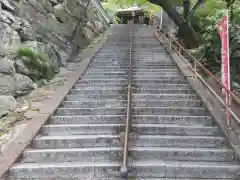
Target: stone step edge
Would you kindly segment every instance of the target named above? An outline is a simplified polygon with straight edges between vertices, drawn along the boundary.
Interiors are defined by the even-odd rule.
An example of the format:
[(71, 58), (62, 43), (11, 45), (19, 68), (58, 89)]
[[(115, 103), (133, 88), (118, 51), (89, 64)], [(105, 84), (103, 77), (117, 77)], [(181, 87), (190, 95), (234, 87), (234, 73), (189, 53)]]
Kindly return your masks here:
[[(234, 150), (230, 148), (198, 148), (200, 147), (195, 148), (189, 147), (190, 148), (178, 147), (144, 147), (138, 146), (136, 147), (131, 147), (130, 146), (129, 151), (163, 151), (163, 152), (167, 151), (171, 152), (174, 151), (191, 152), (195, 151), (200, 152), (210, 152), (208, 151), (215, 152), (234, 152)], [(87, 147), (85, 148), (75, 148), (49, 149), (35, 149), (31, 148), (25, 149), (24, 153), (32, 152), (36, 153), (53, 152), (51, 153), (58, 152), (86, 152), (107, 151), (122, 151), (122, 148), (120, 147), (93, 147), (91, 148)]]
[[(144, 107), (140, 106), (138, 107), (132, 107), (132, 109), (178, 109), (191, 110), (189, 109), (194, 110), (206, 110), (207, 113), (207, 109), (203, 107)], [(91, 108), (71, 107), (73, 108), (67, 107), (59, 107), (58, 110), (68, 110), (72, 109), (77, 110), (98, 110), (102, 109), (100, 110), (107, 109), (122, 109), (126, 107), (118, 107), (112, 106), (114, 107), (103, 107)]]
[[(201, 125), (185, 125), (167, 124), (137, 124), (133, 123), (132, 126), (133, 127), (139, 128), (143, 127), (148, 128), (146, 127), (152, 128), (150, 127), (161, 128), (165, 127), (168, 128), (201, 128), (206, 129), (219, 128), (216, 126), (206, 126), (199, 124)], [(125, 126), (125, 124), (47, 124), (42, 126), (43, 128), (60, 127), (110, 127), (121, 126)]]
[[(239, 163), (235, 161), (225, 162), (217, 162), (219, 161), (214, 162), (210, 162), (196, 161), (198, 162), (190, 161), (165, 161), (149, 160), (151, 161), (143, 160), (138, 160), (130, 164), (130, 166), (138, 166), (143, 167), (148, 166), (152, 167), (153, 166), (165, 166), (167, 165), (176, 167), (177, 166), (186, 167), (188, 166), (192, 168), (193, 167), (209, 167), (213, 166), (217, 168), (230, 168), (230, 167), (234, 168), (236, 167), (240, 169), (240, 167)], [(63, 163), (57, 163), (45, 164), (31, 163), (15, 164), (11, 169), (33, 168), (37, 168), (52, 167), (50, 168), (58, 167), (62, 168), (73, 167), (98, 167), (96, 166), (105, 167), (120, 167), (121, 163), (119, 162), (111, 162), (105, 161), (107, 162), (98, 162), (100, 163), (94, 162), (90, 162), (70, 163), (67, 162)]]
[[(106, 138), (118, 138), (121, 136), (119, 135), (115, 135), (107, 134), (101, 135), (101, 134), (99, 135), (75, 135), (57, 136), (46, 136), (40, 135), (34, 138), (34, 140), (43, 140), (66, 139), (64, 140), (71, 139), (89, 139)], [(137, 138), (140, 139), (142, 138), (149, 139), (153, 138), (152, 139), (156, 138), (163, 139), (163, 138), (171, 140), (172, 139), (212, 139), (225, 141), (226, 140), (224, 137), (220, 136), (193, 136), (175, 135), (138, 135)]]

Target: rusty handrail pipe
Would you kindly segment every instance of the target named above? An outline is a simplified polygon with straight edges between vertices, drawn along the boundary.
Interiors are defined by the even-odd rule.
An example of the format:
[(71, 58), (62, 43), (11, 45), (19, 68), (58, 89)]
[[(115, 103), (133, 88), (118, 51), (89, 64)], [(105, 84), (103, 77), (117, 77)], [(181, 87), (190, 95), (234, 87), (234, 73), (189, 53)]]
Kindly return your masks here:
[(128, 96), (127, 103), (128, 101), (127, 110), (127, 114), (125, 123), (125, 127), (124, 142), (123, 151), (122, 164), (120, 170), (120, 176), (123, 178), (128, 178), (129, 169), (128, 164), (128, 156), (129, 138), (129, 133), (131, 129), (132, 113), (132, 43), (133, 25), (134, 21), (132, 20), (131, 28), (130, 31), (129, 56), (129, 65), (128, 84)]
[[(218, 84), (233, 97), (239, 101), (240, 101), (240, 98), (234, 93), (230, 90), (220, 81), (215, 77), (217, 76), (215, 76), (200, 62), (191, 54), (182, 46), (179, 42), (172, 38), (172, 39), (178, 46), (182, 50), (198, 64), (204, 71), (205, 73), (206, 71), (207, 75), (211, 76), (212, 79)], [(159, 29), (158, 32), (164, 36), (165, 38), (169, 40)], [(172, 36), (172, 34), (166, 32), (164, 32), (170, 36)], [(178, 50), (173, 46), (176, 51), (178, 52)], [(182, 58), (184, 58), (183, 56)]]
[[(192, 66), (184, 56), (182, 56), (182, 55), (177, 48), (170, 43), (173, 49), (175, 50), (181, 59), (183, 59), (188, 66), (195, 75), (195, 77), (199, 78), (199, 79), (210, 91), (224, 107), (238, 123), (240, 123), (240, 119), (232, 110), (229, 104), (225, 103), (222, 99), (211, 87), (203, 78), (197, 71), (195, 68), (196, 68), (196, 64), (195, 67), (192, 67)], [(179, 49), (183, 50), (185, 52), (193, 59), (195, 63), (199, 64), (203, 70), (207, 72), (207, 74), (211, 76), (218, 84), (228, 92), (228, 94), (237, 99), (240, 100), (233, 92), (227, 89), (225, 85), (224, 85), (208, 70), (194, 57), (180, 44), (175, 40), (174, 40), (177, 45), (178, 45)], [(157, 32), (167, 39), (170, 42), (170, 41), (159, 29)], [(167, 33), (165, 33), (171, 36), (172, 36), (171, 34)], [(158, 36), (157, 38), (159, 39)]]

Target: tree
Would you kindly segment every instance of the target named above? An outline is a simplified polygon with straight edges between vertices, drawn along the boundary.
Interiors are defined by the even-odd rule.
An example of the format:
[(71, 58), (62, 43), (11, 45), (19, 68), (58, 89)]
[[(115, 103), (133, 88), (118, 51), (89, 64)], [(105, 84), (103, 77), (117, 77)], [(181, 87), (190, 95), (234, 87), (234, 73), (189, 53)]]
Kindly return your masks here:
[[(137, 3), (138, 5), (149, 4), (146, 6), (150, 6), (150, 4), (154, 4), (161, 7), (169, 16), (179, 28), (179, 32), (178, 34), (184, 41), (185, 46), (189, 48), (193, 48), (198, 47), (201, 41), (201, 37), (197, 35), (194, 29), (191, 24), (191, 19), (200, 5), (205, 1), (203, 0), (197, 0), (196, 3), (191, 2), (194, 0), (119, 0), (121, 1), (116, 1), (116, 3), (121, 3), (126, 5), (130, 5), (134, 3)], [(178, 12), (176, 8), (176, 6), (183, 6), (184, 11), (183, 14)]]
[[(198, 47), (201, 41), (201, 39), (196, 33), (190, 22), (191, 17), (194, 15), (197, 9), (204, 1), (205, 0), (199, 0), (195, 3), (191, 9), (190, 10), (191, 1), (189, 0), (171, 0), (173, 1), (165, 0), (147, 0), (150, 2), (154, 4), (156, 4), (162, 7), (162, 8), (169, 16), (179, 28), (179, 36), (184, 40), (183, 42), (187, 48), (193, 48)], [(176, 8), (175, 4), (184, 6), (183, 7), (184, 11), (183, 10), (183, 15), (179, 13), (176, 9)]]

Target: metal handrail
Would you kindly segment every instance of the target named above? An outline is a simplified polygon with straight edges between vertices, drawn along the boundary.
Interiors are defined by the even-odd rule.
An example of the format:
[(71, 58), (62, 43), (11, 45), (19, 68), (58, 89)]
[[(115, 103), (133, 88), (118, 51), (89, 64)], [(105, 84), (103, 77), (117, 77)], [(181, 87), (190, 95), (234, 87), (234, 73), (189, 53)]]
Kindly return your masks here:
[(128, 97), (127, 114), (125, 124), (125, 129), (124, 142), (123, 153), (122, 164), (120, 170), (120, 176), (127, 179), (129, 170), (128, 169), (128, 156), (129, 138), (129, 133), (131, 128), (132, 112), (132, 43), (133, 29), (133, 25), (134, 21), (132, 19), (132, 22), (130, 30), (129, 51), (129, 63), (128, 82)]
[[(200, 62), (193, 56), (178, 42), (174, 39), (171, 37), (174, 37), (170, 34), (165, 32), (163, 34), (160, 29), (156, 31), (169, 41), (170, 45), (170, 49), (172, 48), (176, 51), (179, 56), (188, 66), (194, 74), (196, 79), (197, 77), (210, 91), (224, 107), (226, 110), (226, 112), (230, 113), (233, 118), (239, 123), (240, 123), (240, 118), (235, 114), (231, 108), (231, 98), (230, 98), (230, 102), (229, 104), (223, 101), (222, 99), (223, 98), (219, 96), (203, 78), (198, 72), (197, 69), (197, 65), (198, 65), (218, 84), (228, 93), (230, 97), (234, 97), (236, 99), (239, 101), (240, 101), (239, 97), (236, 95), (231, 91), (214, 76), (209, 70), (205, 68), (203, 64)], [(181, 53), (183, 51), (189, 56), (193, 59), (194, 63), (194, 67), (192, 67), (192, 66), (188, 61)], [(172, 40), (176, 45), (177, 43), (178, 48), (173, 45)], [(166, 36), (165, 34), (168, 34), (170, 38), (170, 41)], [(160, 40), (157, 36), (155, 32), (155, 36)], [(229, 125), (227, 121), (227, 124), (229, 127), (230, 123)]]

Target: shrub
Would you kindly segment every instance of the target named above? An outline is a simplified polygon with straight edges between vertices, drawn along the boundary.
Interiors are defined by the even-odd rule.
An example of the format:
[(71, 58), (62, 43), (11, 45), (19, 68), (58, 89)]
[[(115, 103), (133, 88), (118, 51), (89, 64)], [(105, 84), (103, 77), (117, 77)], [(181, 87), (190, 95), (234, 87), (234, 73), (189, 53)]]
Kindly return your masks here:
[(47, 62), (46, 58), (38, 52), (31, 49), (32, 48), (25, 47), (21, 47), (23, 48), (19, 48), (15, 53), (15, 56), (22, 59), (25, 66), (30, 70), (30, 74), (28, 75), (33, 81), (37, 81), (41, 79), (45, 79), (49, 80), (53, 78), (55, 73), (55, 68)]

